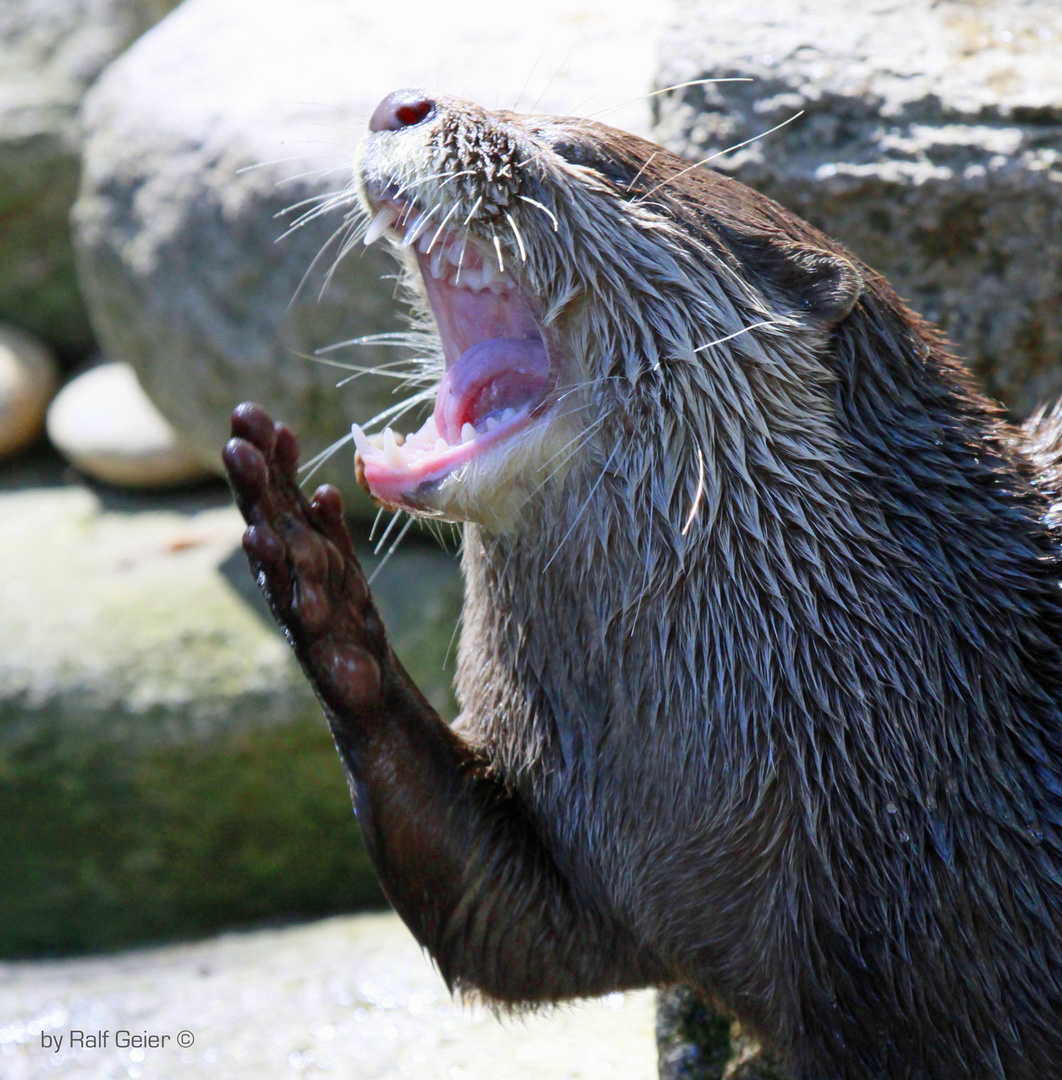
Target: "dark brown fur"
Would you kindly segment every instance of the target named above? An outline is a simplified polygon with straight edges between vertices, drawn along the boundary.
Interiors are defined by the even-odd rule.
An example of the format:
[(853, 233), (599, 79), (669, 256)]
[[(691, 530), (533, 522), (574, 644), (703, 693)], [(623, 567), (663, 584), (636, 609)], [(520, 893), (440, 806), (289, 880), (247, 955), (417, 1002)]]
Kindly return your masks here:
[[(535, 162), (516, 187), (562, 216), (555, 234), (525, 208), (530, 275), (548, 309), (568, 259), (598, 267), (581, 285), (589, 305), (557, 323), (610, 320), (586, 414), (608, 416), (569, 471), (542, 485), (510, 530), (465, 527), (466, 598), (458, 687), (464, 714), (456, 732), (443, 725), (408, 680), (386, 641), (330, 490), (307, 502), (295, 488), (293, 436), (251, 406), (238, 409), (226, 459), (248, 529), (250, 561), (327, 710), (367, 843), (389, 897), (451, 983), (513, 1006), (681, 981), (742, 1020), (799, 1080), (1038, 1080), (1062, 1076), (1062, 572), (1054, 510), (1059, 471), (1057, 417), (1015, 431), (976, 391), (942, 342), (874, 273), (810, 227), (751, 190), (599, 124), (494, 115), (443, 98), (423, 125), (432, 152), (461, 152), (472, 171), (506, 140)], [(721, 350), (683, 352), (671, 319), (695, 309), (708, 288), (741, 314), (746, 293), (788, 329), (753, 331)], [(665, 225), (631, 225), (630, 250), (618, 267), (594, 262), (620, 234), (596, 236), (550, 195), (553, 175), (586, 185), (587, 220), (626, 222), (632, 201)], [(635, 302), (601, 306), (608, 289)], [(719, 336), (713, 319), (692, 340)]]

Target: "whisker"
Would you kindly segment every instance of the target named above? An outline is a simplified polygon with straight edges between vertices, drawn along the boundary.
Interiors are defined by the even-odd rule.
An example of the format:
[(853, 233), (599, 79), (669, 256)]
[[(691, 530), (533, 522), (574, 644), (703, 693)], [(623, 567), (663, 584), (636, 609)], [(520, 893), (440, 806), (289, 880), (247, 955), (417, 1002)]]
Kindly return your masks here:
[(370, 576), (367, 581), (367, 585), (371, 586), (377, 576), (384, 568), (408, 531), (415, 519), (411, 514), (406, 523), (401, 530), (389, 550)]
[(348, 434), (333, 442), (330, 446), (299, 466), (300, 484), (304, 485), (344, 446), (353, 441), (353, 434)]
[(634, 184), (653, 160), (660, 152), (654, 150), (652, 154), (648, 157), (628, 184), (626, 190), (630, 192)]
[(522, 263), (527, 261), (527, 253), (519, 230), (511, 214), (506, 211), (504, 215), (509, 222), (513, 230), (518, 246)]
[(527, 196), (518, 195), (517, 198), (536, 207), (545, 213), (551, 220), (553, 224), (554, 232), (559, 232), (559, 221), (555, 214), (550, 209), (540, 202)]
[(701, 352), (714, 346), (725, 343), (753, 330), (773, 326), (784, 326), (789, 324), (782, 320), (767, 320), (744, 327), (730, 334), (706, 343), (698, 347), (693, 350), (694, 354)]
[(432, 399), (435, 395), (435, 387), (426, 390), (416, 394), (383, 410), (367, 421), (361, 426), (365, 429), (384, 420), (391, 419), (396, 419), (417, 405)]
[(686, 536), (699, 509), (704, 490), (704, 460), (703, 453), (699, 445), (697, 451), (699, 467), (699, 472), (698, 481), (693, 501), (686, 521), (679, 535)]
[(393, 347), (421, 348), (427, 345), (437, 344), (437, 338), (434, 333), (427, 331), (420, 331), (415, 330), (382, 332), (349, 339), (314, 350), (316, 355), (346, 347), (361, 345), (379, 345)]
[(318, 301), (322, 299), (342, 261), (350, 252), (356, 249), (358, 242), (357, 227), (354, 223), (346, 222), (347, 235), (325, 277), (318, 295)]
[(482, 204), (483, 198), (481, 194), (477, 199), (463, 223), (462, 228), (466, 228)]
[(348, 225), (345, 221), (331, 234), (311, 261), (302, 276), (287, 306), (287, 310), (290, 310), (297, 300), (311, 275), (326, 252), (343, 232)]
[(604, 108), (588, 115), (588, 119), (595, 119), (609, 114), (630, 105), (676, 90), (699, 85), (711, 85), (719, 83), (746, 82), (755, 81), (750, 77), (726, 77), (715, 79), (703, 79), (693, 80), (655, 90)]
[(373, 539), (381, 518), (385, 511), (384, 505), (380, 505), (377, 510), (368, 538), (369, 542), (371, 543)]
[(439, 238), (449, 220), (457, 210), (459, 204), (455, 203), (454, 204), (443, 219), (429, 244), (425, 254), (430, 254), (436, 242)]
[(744, 141), (716, 152), (701, 160), (686, 167), (655, 186), (635, 201), (640, 202), (645, 200), (662, 187), (672, 183), (681, 176), (712, 161), (721, 156), (748, 145), (777, 131), (791, 123), (803, 115), (805, 110), (800, 110), (795, 114), (779, 124)]
[(378, 555), (387, 541), (392, 531), (404, 512), (400, 509), (396, 509), (393, 513), (374, 549), (374, 554)]
[(576, 515), (571, 525), (557, 546), (553, 554), (543, 568), (543, 572), (550, 566), (559, 553), (564, 544), (585, 512), (608, 470), (613, 459), (620, 449), (621, 443), (617, 444), (606, 462), (593, 486), (588, 494), (583, 506)]

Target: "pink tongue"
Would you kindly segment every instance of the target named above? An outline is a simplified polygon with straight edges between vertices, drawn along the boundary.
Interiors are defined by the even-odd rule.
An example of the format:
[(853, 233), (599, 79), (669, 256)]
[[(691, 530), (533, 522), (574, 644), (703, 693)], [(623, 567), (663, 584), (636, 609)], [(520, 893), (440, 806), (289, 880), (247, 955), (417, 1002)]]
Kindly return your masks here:
[(522, 406), (541, 397), (548, 387), (549, 361), (543, 342), (537, 340), (496, 338), (479, 342), (466, 350), (443, 377), (436, 399), (434, 417), (438, 433), (452, 445), (460, 443), (462, 426), (468, 422), (478, 429), (491, 414)]

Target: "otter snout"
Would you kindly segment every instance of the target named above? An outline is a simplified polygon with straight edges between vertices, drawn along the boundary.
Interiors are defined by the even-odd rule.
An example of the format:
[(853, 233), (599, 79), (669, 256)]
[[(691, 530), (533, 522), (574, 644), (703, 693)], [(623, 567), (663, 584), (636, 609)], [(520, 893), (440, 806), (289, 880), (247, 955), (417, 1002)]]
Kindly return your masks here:
[(400, 89), (386, 96), (375, 109), (369, 121), (369, 132), (393, 131), (416, 125), (433, 114), (436, 108), (436, 103), (431, 96), (418, 89)]

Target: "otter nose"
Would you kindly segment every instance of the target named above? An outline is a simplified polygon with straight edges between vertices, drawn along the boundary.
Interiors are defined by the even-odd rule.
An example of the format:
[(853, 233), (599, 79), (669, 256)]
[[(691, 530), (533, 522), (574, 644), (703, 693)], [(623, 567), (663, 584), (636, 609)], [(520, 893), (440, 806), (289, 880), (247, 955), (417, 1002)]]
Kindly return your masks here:
[(374, 111), (369, 121), (369, 131), (374, 132), (389, 130), (393, 131), (418, 124), (433, 112), (436, 103), (421, 90), (411, 89), (403, 89), (391, 93), (381, 101)]

